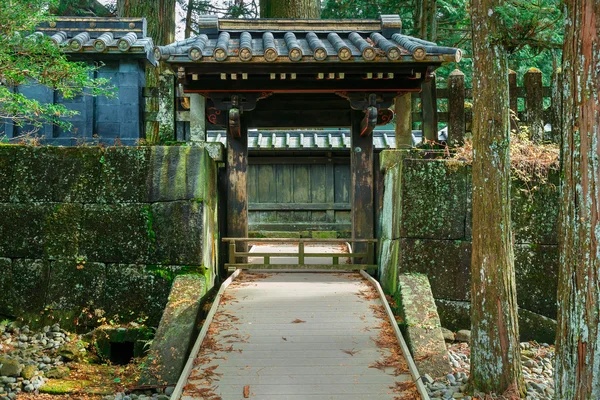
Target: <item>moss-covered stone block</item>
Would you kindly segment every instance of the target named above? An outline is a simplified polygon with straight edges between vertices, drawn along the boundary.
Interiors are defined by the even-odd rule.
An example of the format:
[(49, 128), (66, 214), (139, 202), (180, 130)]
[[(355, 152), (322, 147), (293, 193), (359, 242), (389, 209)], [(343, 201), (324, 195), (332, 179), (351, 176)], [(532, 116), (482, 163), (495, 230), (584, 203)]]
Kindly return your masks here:
[(204, 208), (202, 203), (194, 201), (175, 201), (164, 203), (156, 203), (151, 205), (152, 223), (152, 229), (154, 237), (153, 245), (155, 249), (152, 261), (165, 265), (203, 265), (203, 216)]
[(187, 360), (188, 354), (198, 333), (198, 323), (201, 316), (201, 306), (207, 291), (207, 286), (203, 276), (195, 275), (180, 275), (174, 280), (167, 303), (155, 336), (150, 348), (148, 366), (154, 366), (144, 371), (141, 380), (142, 384), (175, 384), (179, 377)]
[(25, 259), (16, 259), (11, 262), (10, 275), (4, 278), (6, 292), (2, 294), (3, 300), (3, 308), (6, 312), (5, 314), (10, 316), (19, 317), (27, 313), (38, 313), (44, 306), (47, 291), (49, 276), (49, 263), (43, 260)]
[(83, 216), (83, 205), (79, 203), (58, 203), (53, 206), (50, 213), (46, 219), (44, 230), (44, 252), (46, 257), (50, 259), (67, 258), (73, 258), (77, 256), (79, 252), (80, 226)]
[(533, 243), (549, 245), (552, 244), (557, 244), (558, 237), (557, 230), (558, 226), (559, 202), (559, 195), (558, 191), (559, 181), (558, 173), (554, 172), (549, 175), (548, 182), (544, 184), (534, 181), (527, 183), (517, 180), (512, 180), (511, 191), (511, 207), (513, 226), (515, 239), (515, 243)]
[(420, 372), (428, 374), (435, 378), (443, 377), (452, 371), (449, 361), (441, 326), (435, 303), (427, 276), (420, 274), (399, 274), (398, 279), (398, 288), (401, 313), (404, 323), (404, 331), (410, 351)]
[(312, 234), (312, 238), (325, 239), (337, 239), (338, 237), (338, 232), (336, 231), (312, 231), (311, 236)]
[(12, 258), (41, 258), (44, 254), (44, 242), (46, 223), (48, 217), (53, 211), (55, 205), (49, 204), (22, 204), (0, 203), (0, 256)]
[(467, 170), (464, 163), (439, 160), (428, 160), (406, 159), (402, 163), (402, 217), (401, 236), (406, 237), (440, 239), (465, 239), (466, 204), (467, 188)]
[(23, 203), (40, 202), (95, 202), (98, 198), (100, 183), (102, 149), (97, 147), (36, 147), (24, 146), (18, 155), (14, 168), (14, 178), (11, 191), (11, 201)]
[(5, 315), (10, 315), (13, 311), (12, 306), (12, 302), (13, 298), (12, 293), (13, 278), (12, 277), (12, 260), (8, 258), (0, 258), (0, 314)]
[[(519, 327), (520, 341), (527, 341), (534, 340), (545, 343), (554, 343), (557, 326), (556, 321), (520, 307), (518, 311), (519, 317)], [(438, 312), (442, 326), (453, 331), (457, 331), (463, 329), (470, 329), (471, 325), (470, 314), (470, 302), (460, 301), (453, 301), (440, 299), (436, 299), (436, 303)]]
[(95, 204), (85, 205), (81, 227), (79, 255), (90, 261), (109, 263), (142, 263), (147, 262), (153, 239), (152, 234), (152, 223), (150, 205), (129, 203), (127, 204)]
[(397, 239), (401, 237), (402, 219), (402, 180), (402, 171), (403, 163), (399, 162), (388, 168), (385, 173), (384, 178), (384, 187), (383, 202), (381, 214), (381, 239)]
[(379, 256), (378, 258), (379, 262), (379, 281), (385, 293), (392, 295), (397, 292), (397, 282), (399, 262), (399, 254), (400, 240), (385, 239), (380, 241)]
[(197, 147), (157, 146), (151, 148), (150, 160), (151, 166), (150, 202), (159, 202), (195, 199), (201, 200), (209, 196), (213, 196), (217, 191), (210, 191), (206, 184), (208, 172), (207, 165), (214, 164), (203, 148)]
[(559, 263), (558, 246), (532, 245), (515, 245), (514, 249), (515, 255), (515, 269), (517, 293), (517, 298), (519, 306), (526, 309), (551, 318), (556, 318), (557, 310), (558, 270)]
[(112, 147), (106, 149), (101, 160), (102, 168), (101, 181), (102, 179), (102, 200), (109, 203), (139, 203), (148, 202), (149, 196), (150, 172), (150, 158), (151, 148), (145, 147)]
[(462, 241), (401, 239), (399, 251), (399, 273), (411, 272), (424, 274), (428, 277), (434, 297), (455, 300), (468, 300), (470, 296), (471, 243)]
[(169, 271), (163, 274), (150, 271), (145, 265), (127, 264), (108, 264), (107, 269), (107, 274), (102, 308), (108, 316), (117, 315), (119, 321), (123, 323), (146, 318), (148, 326), (157, 326), (168, 298), (172, 280), (170, 280)]
[(84, 308), (97, 309), (102, 302), (106, 279), (106, 268), (105, 264), (89, 262), (83, 259), (76, 260), (59, 260), (51, 263), (50, 276), (46, 303), (46, 307), (55, 310), (80, 311)]
[(9, 202), (12, 187), (14, 168), (16, 161), (16, 156), (19, 152), (20, 146), (4, 145), (0, 145), (0, 203)]

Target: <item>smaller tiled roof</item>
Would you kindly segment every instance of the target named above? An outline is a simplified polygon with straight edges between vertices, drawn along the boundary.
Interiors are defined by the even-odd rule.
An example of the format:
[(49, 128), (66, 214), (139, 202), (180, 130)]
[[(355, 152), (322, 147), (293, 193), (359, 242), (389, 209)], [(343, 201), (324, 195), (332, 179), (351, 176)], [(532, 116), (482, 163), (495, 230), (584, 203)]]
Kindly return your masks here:
[(460, 61), (462, 54), (460, 49), (440, 46), (434, 43), (402, 34), (400, 17), (396, 15), (382, 15), (379, 20), (315, 20), (277, 19), (233, 20), (207, 16), (201, 20), (198, 35), (166, 46), (159, 46), (154, 49), (154, 57), (175, 64), (195, 63), (199, 64), (214, 63), (318, 63), (357, 62), (392, 63), (415, 62), (438, 63), (446, 61)]
[(57, 17), (51, 21), (38, 26), (34, 35), (48, 36), (67, 53), (72, 54), (98, 55), (105, 54), (122, 55), (127, 54), (134, 57), (145, 58), (153, 64), (158, 64), (151, 54), (154, 46), (152, 39), (146, 35), (146, 20), (142, 18), (111, 18), (89, 17)]

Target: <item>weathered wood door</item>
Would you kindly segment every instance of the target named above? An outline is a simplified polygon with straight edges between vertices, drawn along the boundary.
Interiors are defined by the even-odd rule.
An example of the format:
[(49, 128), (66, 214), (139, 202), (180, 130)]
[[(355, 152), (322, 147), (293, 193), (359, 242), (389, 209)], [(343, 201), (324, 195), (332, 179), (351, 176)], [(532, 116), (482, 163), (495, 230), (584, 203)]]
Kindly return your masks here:
[(300, 157), (296, 158), (286, 157), (250, 157), (248, 173), (248, 217), (249, 231), (291, 231), (295, 232), (312, 231), (336, 231), (347, 237), (351, 232), (351, 181), (349, 157)]

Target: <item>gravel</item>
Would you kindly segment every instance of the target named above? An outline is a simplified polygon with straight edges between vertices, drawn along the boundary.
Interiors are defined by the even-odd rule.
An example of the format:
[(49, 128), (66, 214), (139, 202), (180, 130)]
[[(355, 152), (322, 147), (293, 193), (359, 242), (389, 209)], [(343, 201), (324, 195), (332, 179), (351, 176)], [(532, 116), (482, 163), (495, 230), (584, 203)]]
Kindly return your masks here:
[[(527, 389), (527, 400), (552, 400), (554, 396), (553, 366), (554, 362), (554, 346), (543, 343), (526, 342), (520, 344), (521, 350), (521, 358), (523, 366), (523, 374)], [(502, 397), (492, 395), (488, 397), (483, 394), (478, 394), (474, 397), (465, 394), (469, 378), (470, 364), (470, 351), (468, 343), (458, 343), (448, 344), (448, 352), (449, 360), (453, 368), (453, 373), (441, 379), (434, 380), (428, 375), (423, 375), (422, 380), (426, 387), (431, 399), (463, 399), (468, 400), (482, 398), (500, 399)]]

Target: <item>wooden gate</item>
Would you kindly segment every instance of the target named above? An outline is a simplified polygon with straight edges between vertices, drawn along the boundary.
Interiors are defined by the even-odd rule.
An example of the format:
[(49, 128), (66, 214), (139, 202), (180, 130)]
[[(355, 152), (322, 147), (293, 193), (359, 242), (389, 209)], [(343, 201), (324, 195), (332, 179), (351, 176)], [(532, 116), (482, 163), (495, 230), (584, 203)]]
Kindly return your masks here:
[(349, 157), (250, 157), (248, 171), (248, 231), (334, 231), (339, 232), (341, 237), (348, 237), (351, 231), (351, 181)]

